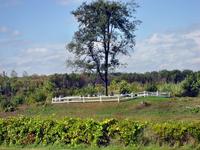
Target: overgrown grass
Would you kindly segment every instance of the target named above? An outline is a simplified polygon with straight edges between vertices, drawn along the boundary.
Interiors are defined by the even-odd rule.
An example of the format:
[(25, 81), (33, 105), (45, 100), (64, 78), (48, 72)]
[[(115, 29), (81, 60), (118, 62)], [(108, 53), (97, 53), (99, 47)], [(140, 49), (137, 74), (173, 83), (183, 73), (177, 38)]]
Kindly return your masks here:
[(200, 108), (197, 106), (200, 106), (200, 98), (170, 98), (148, 97), (142, 97), (144, 98), (134, 99), (129, 101), (117, 103), (118, 102), (96, 103), (83, 103), (57, 104), (37, 105), (25, 106), (25, 105), (19, 108), (16, 112), (12, 113), (5, 113), (1, 112), (0, 115), (2, 117), (22, 115), (27, 116), (39, 116), (45, 118), (51, 118), (60, 119), (64, 117), (87, 118), (91, 118), (95, 119), (100, 120), (107, 118), (111, 118), (124, 119), (126, 118), (133, 119), (140, 121), (153, 121), (157, 122), (169, 120), (189, 120), (193, 121), (200, 120)]

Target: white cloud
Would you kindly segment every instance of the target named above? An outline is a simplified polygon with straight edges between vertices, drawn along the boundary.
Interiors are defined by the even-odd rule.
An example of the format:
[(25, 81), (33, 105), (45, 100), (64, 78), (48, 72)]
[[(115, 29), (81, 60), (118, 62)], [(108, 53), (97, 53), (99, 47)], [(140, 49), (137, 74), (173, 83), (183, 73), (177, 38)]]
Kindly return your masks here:
[[(128, 64), (126, 68), (121, 68), (117, 71), (134, 72), (142, 72), (159, 70), (166, 69), (170, 70), (175, 69), (185, 69), (200, 70), (200, 28), (184, 32), (180, 32), (156, 33), (146, 38), (141, 41), (138, 41), (134, 51), (130, 57), (119, 56), (122, 62)], [(71, 57), (72, 55), (68, 53), (65, 49), (65, 43), (49, 44), (37, 44), (25, 41), (10, 41), (7, 43), (0, 41), (0, 72), (4, 71), (10, 71), (14, 69), (20, 74), (25, 70), (30, 74), (36, 73), (41, 74), (48, 74), (66, 72), (70, 72), (72, 68), (66, 68), (66, 59)], [(4, 53), (4, 51), (8, 50), (12, 49), (11, 53)], [(0, 30), (5, 32), (5, 28), (3, 29)], [(3, 45), (10, 45), (6, 46)]]
[(48, 49), (43, 47), (41, 48), (29, 48), (25, 50), (27, 53), (32, 54), (37, 53), (41, 53), (48, 52)]
[(61, 5), (65, 6), (73, 4), (79, 4), (83, 2), (88, 2), (92, 0), (56, 0), (57, 3)]
[(16, 37), (21, 35), (21, 32), (19, 30), (13, 29), (9, 27), (5, 26), (0, 26), (0, 35), (4, 35), (3, 34), (6, 36), (12, 36)]
[(17, 55), (4, 58), (0, 66), (1, 67), (5, 69), (9, 72), (14, 69), (15, 70), (21, 75), (23, 71), (27, 71), (30, 74), (35, 74), (33, 73), (42, 74), (49, 74), (59, 72), (68, 72), (71, 70), (67, 68), (66, 67), (66, 59), (69, 55), (65, 49), (65, 44), (60, 44), (54, 44), (34, 45), (30, 46), (29, 44), (30, 48), (26, 48), (22, 50), (18, 50), (18, 51)]
[(127, 68), (120, 69), (127, 72), (141, 72), (159, 70), (166, 69), (170, 70), (175, 69), (185, 69), (200, 70), (200, 27), (199, 29), (191, 30), (188, 32), (182, 32), (160, 33), (156, 33), (145, 39), (141, 41), (138, 41), (135, 50), (131, 55), (130, 57), (124, 57), (123, 56), (122, 61), (127, 63), (128, 64)]

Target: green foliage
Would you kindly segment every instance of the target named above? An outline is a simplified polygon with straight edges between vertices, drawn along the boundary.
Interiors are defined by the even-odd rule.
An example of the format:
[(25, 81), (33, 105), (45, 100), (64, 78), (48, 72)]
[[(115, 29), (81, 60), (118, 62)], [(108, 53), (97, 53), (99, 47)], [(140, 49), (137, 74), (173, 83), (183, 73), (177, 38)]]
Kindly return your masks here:
[[(11, 78), (4, 73), (0, 75), (0, 102), (2, 100), (1, 109), (5, 111), (12, 111), (14, 107), (26, 103), (45, 102), (51, 102), (52, 97), (59, 96), (85, 95), (105, 94), (104, 85), (101, 83), (100, 78), (96, 78), (96, 74), (87, 74), (89, 73), (77, 74), (74, 73), (70, 74), (58, 74), (47, 76), (38, 76), (38, 75), (19, 77), (15, 77)], [(193, 72), (188, 70), (182, 71), (169, 71), (165, 71), (153, 72), (148, 72), (143, 74), (135, 73), (113, 73), (108, 76), (113, 81), (110, 83), (109, 90), (110, 94), (119, 93), (123, 93), (140, 92), (146, 90), (146, 86), (152, 84), (158, 88), (158, 91), (166, 92), (170, 92), (172, 96), (198, 96), (199, 92), (200, 84), (200, 77), (199, 72)]]
[(101, 122), (90, 119), (85, 120), (79, 119), (66, 118), (62, 120), (57, 121), (49, 119), (44, 120), (37, 118), (32, 118), (21, 117), (17, 118), (0, 119), (0, 144), (13, 145), (29, 145), (33, 144), (48, 145), (67, 145), (74, 146), (83, 145), (106, 146), (110, 145), (114, 141), (124, 146), (133, 145), (138, 145), (146, 142), (146, 144), (152, 144), (159, 143), (159, 145), (168, 145), (172, 146), (176, 145), (180, 146), (188, 144), (195, 144), (200, 142), (200, 129), (199, 122), (190, 123), (188, 122), (176, 122), (154, 123), (144, 123), (138, 122), (131, 120), (123, 120), (119, 121), (114, 119), (107, 119)]
[(148, 84), (145, 90), (151, 92), (156, 92), (158, 89), (156, 85), (154, 84)]
[[(166, 144), (166, 143), (172, 145), (178, 144), (179, 145), (183, 145), (190, 142), (199, 142), (200, 140), (200, 128), (199, 123), (194, 123), (178, 122), (180, 123), (174, 122), (176, 123), (170, 122), (166, 122), (168, 123), (160, 123), (154, 124), (152, 128), (155, 133), (157, 142), (161, 143)], [(191, 140), (193, 141), (190, 141)]]
[(187, 77), (183, 82), (182, 86), (183, 90), (183, 96), (189, 96), (194, 97), (198, 95), (200, 90), (200, 73), (196, 73), (198, 74), (192, 74)]
[(97, 94), (101, 95), (104, 94), (104, 89), (102, 85), (101, 84), (97, 84), (95, 85), (95, 89), (97, 93)]
[(119, 142), (125, 145), (132, 144), (132, 143), (137, 144), (139, 137), (143, 131), (143, 125), (137, 122), (130, 121), (119, 122), (113, 119), (107, 120), (100, 122), (95, 121), (90, 119), (86, 120), (76, 119), (67, 118), (61, 121), (54, 121), (49, 119), (43, 120), (36, 118), (30, 118), (21, 117), (17, 118), (1, 119), (0, 122), (0, 144), (4, 144), (11, 145), (9, 144), (19, 145), (40, 144), (44, 145), (53, 144), (66, 144), (75, 146), (80, 144), (93, 145), (104, 146), (109, 145), (110, 139), (119, 137)]
[(144, 86), (141, 84), (137, 82), (134, 82), (130, 84), (130, 88), (132, 92), (140, 92), (145, 90)]
[(185, 111), (188, 111), (192, 113), (196, 113), (195, 114), (200, 112), (200, 107), (198, 106), (194, 106), (192, 107), (185, 107), (188, 109)]
[(120, 94), (132, 93), (131, 92), (130, 85), (124, 80), (122, 80), (119, 84), (119, 90)]
[(9, 100), (5, 98), (1, 98), (0, 101), (0, 106), (3, 111), (7, 112), (11, 112), (15, 110), (16, 109), (14, 104)]
[(119, 93), (119, 86), (116, 80), (112, 80), (109, 86), (109, 91), (115, 93)]
[(41, 102), (45, 101), (47, 97), (45, 93), (43, 93), (45, 92), (41, 90), (37, 90), (33, 96), (33, 98), (34, 98), (36, 102)]
[(12, 103), (17, 106), (18, 105), (23, 104), (25, 101), (25, 96), (22, 94), (19, 94), (15, 95), (12, 99)]
[(81, 95), (88, 95), (92, 96), (97, 94), (97, 91), (94, 86), (88, 86), (84, 88), (83, 89)]
[(29, 102), (31, 103), (38, 102), (42, 102), (46, 101), (47, 97), (47, 93), (45, 93), (45, 91), (41, 89), (38, 89), (33, 93), (32, 94), (29, 98)]
[(120, 122), (119, 127), (119, 131), (120, 139), (126, 146), (132, 144), (136, 144), (140, 143), (141, 138), (142, 140), (143, 132), (145, 125), (138, 122), (133, 121), (129, 120), (124, 121)]
[(162, 92), (170, 92), (171, 94), (171, 96), (178, 96), (178, 97), (182, 96), (183, 91), (182, 87), (182, 83), (175, 84), (173, 83), (163, 83), (158, 85), (158, 90)]

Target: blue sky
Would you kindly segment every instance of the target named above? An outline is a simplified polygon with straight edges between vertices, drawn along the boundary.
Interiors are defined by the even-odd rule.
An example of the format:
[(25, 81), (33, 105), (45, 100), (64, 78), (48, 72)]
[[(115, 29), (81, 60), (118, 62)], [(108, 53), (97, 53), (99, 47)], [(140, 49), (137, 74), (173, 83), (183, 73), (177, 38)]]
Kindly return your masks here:
[[(40, 74), (46, 74), (70, 72), (72, 70), (66, 66), (65, 61), (71, 56), (65, 49), (66, 42), (69, 42), (77, 28), (77, 24), (70, 12), (78, 7), (84, 0), (0, 0), (0, 72), (5, 71), (9, 73), (12, 70), (16, 70), (20, 75), (24, 70), (31, 74), (35, 73)], [(141, 20), (142, 24), (138, 27), (135, 50), (127, 57), (121, 57), (122, 61), (127, 64), (126, 68), (122, 67), (116, 71), (135, 72), (142, 72), (166, 69), (170, 70), (175, 69), (185, 69), (200, 70), (200, 8), (199, 10), (200, 0), (137, 0), (140, 6), (137, 11), (136, 17)]]

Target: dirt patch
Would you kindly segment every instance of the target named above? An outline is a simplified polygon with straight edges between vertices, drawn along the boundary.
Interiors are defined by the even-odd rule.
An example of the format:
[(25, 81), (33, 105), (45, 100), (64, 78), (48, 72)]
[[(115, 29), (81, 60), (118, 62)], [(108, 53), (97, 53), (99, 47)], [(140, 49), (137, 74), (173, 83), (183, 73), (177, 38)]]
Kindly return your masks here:
[(139, 102), (141, 103), (134, 108), (136, 109), (143, 109), (147, 107), (151, 106), (151, 103), (145, 101), (141, 101), (143, 102)]
[(13, 116), (16, 116), (17, 114), (17, 112), (15, 111), (11, 112), (0, 112), (0, 116), (1, 118), (5, 118)]
[(17, 108), (15, 111), (11, 112), (5, 112), (1, 111), (0, 113), (0, 117), (3, 118), (5, 118), (19, 115), (20, 112), (23, 112), (31, 106), (25, 105), (21, 105), (18, 107)]

